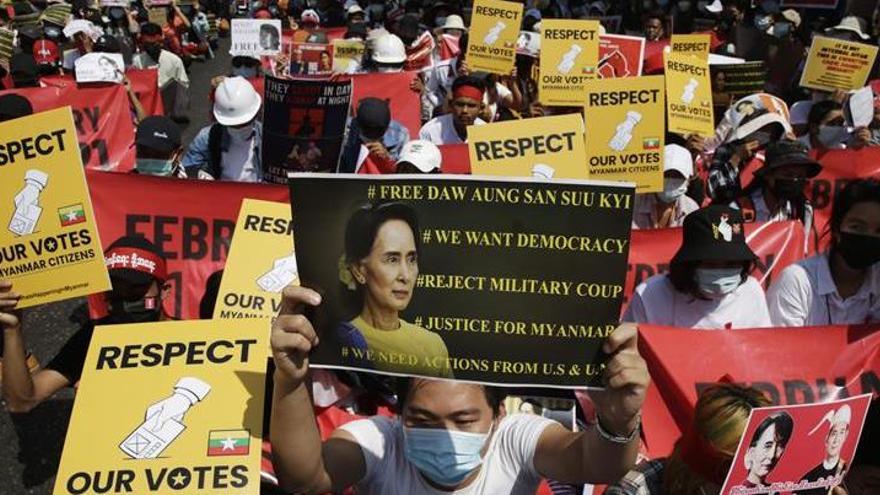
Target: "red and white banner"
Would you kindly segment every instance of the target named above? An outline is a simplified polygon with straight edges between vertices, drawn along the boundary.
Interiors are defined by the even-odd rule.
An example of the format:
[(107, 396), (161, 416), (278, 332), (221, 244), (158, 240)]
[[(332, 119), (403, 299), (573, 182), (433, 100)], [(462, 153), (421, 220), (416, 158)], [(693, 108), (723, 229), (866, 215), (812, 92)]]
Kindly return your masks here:
[(644, 55), (645, 39), (640, 37), (617, 35), (601, 35), (600, 42), (598, 72), (601, 78), (632, 77), (640, 76), (642, 72)]
[(671, 452), (675, 442), (691, 421), (699, 392), (717, 381), (728, 381), (753, 387), (765, 393), (774, 405), (805, 404), (869, 393), (876, 398), (880, 392), (880, 325), (855, 327), (841, 326), (753, 329), (749, 330), (699, 330), (639, 325), (639, 347), (641, 355), (646, 359), (652, 380), (643, 409), (643, 428), (647, 450), (651, 458), (663, 457)]
[[(785, 222), (774, 222), (745, 224), (746, 240), (759, 259), (755, 271), (751, 274), (766, 288), (785, 267), (803, 258), (804, 232), (800, 222), (787, 221)], [(624, 287), (624, 296), (627, 303), (636, 286), (655, 274), (668, 272), (669, 262), (680, 247), (681, 241), (681, 228), (667, 229), (639, 230), (632, 231), (627, 275)]]
[(83, 163), (86, 168), (91, 169), (128, 172), (133, 169), (135, 156), (134, 141), (134, 127), (127, 94), (124, 86), (115, 84), (97, 86), (24, 88), (0, 92), (0, 94), (15, 93), (29, 99), (36, 113), (68, 105), (72, 107)]
[[(224, 267), (229, 245), (243, 197), (270, 201), (289, 202), (289, 193), (287, 187), (232, 182), (194, 181), (129, 174), (95, 172), (89, 171), (87, 178), (100, 236), (106, 247), (124, 235), (139, 235), (151, 240), (164, 254), (167, 261), (171, 294), (164, 302), (166, 313), (177, 318), (192, 319), (199, 317), (199, 304), (203, 295), (207, 278), (214, 272)], [(93, 305), (93, 315), (99, 315), (102, 309)]]
[[(125, 75), (130, 81), (132, 88), (139, 100), (145, 112), (149, 115), (164, 115), (164, 110), (163, 104), (158, 87), (158, 70), (154, 68), (150, 69), (130, 69), (126, 70)], [(40, 81), (47, 86), (53, 86), (61, 88), (65, 88), (72, 87), (76, 88), (77, 84), (72, 74), (43, 76)]]

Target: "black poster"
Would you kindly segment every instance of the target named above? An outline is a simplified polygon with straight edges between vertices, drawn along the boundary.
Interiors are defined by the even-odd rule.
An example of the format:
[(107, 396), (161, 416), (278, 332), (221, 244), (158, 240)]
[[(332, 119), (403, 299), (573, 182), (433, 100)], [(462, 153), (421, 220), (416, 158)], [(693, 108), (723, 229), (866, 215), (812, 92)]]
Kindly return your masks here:
[(344, 138), (351, 100), (352, 81), (336, 82), (323, 80), (282, 79), (267, 76), (265, 84), (262, 159), (265, 181), (281, 184), (287, 183), (287, 172), (328, 172), (336, 170)]
[(713, 99), (726, 106), (739, 98), (764, 91), (768, 73), (766, 64), (762, 61), (731, 64), (710, 64), (710, 73), (713, 84)]
[(618, 322), (627, 265), (634, 188), (610, 183), (565, 181), (523, 182), (502, 179), (397, 176), (369, 177), (302, 174), (290, 178), (296, 258), (302, 284), (320, 291), (324, 300), (313, 316), (321, 342), (310, 359), (315, 367), (354, 369), (389, 374), (439, 377), (503, 385), (572, 387), (600, 386), (603, 367), (602, 343)]

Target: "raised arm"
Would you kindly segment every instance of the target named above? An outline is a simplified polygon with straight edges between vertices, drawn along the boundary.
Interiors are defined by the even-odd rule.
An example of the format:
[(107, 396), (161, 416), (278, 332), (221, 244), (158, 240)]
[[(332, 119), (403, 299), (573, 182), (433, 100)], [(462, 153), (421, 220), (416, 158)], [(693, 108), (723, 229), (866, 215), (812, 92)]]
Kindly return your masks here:
[(313, 411), (313, 405), (307, 389), (308, 354), (320, 342), (314, 329), (303, 313), (305, 306), (317, 306), (322, 301), (318, 293), (306, 288), (290, 286), (284, 289), (281, 311), (272, 328), (271, 344), (276, 367), (270, 433), (273, 452), (273, 464), (282, 489), (295, 493), (318, 494), (340, 491), (362, 480), (366, 470), (364, 457), (360, 447), (349, 433), (337, 430), (327, 442), (322, 442)]

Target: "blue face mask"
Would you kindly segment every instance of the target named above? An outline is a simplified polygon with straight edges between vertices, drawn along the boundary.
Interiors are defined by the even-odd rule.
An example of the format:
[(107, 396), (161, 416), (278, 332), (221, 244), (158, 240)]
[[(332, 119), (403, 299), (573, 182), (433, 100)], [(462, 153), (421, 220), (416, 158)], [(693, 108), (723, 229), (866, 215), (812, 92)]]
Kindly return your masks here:
[(483, 460), (480, 452), (485, 444), (489, 434), (471, 433), (436, 428), (412, 428), (404, 427), (405, 453), (406, 458), (424, 475), (432, 481), (442, 486), (452, 487), (457, 485), (482, 464)]
[(742, 267), (733, 267), (731, 268), (697, 268), (695, 275), (696, 280), (699, 290), (705, 295), (714, 299), (719, 299), (735, 291), (742, 281)]
[(170, 176), (174, 167), (174, 159), (156, 159), (138, 158), (136, 161), (136, 168), (138, 172), (145, 175), (164, 176)]

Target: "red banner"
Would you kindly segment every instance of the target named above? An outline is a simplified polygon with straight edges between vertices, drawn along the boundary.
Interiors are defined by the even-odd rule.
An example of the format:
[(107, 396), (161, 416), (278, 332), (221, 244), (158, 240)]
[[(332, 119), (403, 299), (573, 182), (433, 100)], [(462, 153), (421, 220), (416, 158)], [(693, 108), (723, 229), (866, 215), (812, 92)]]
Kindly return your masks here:
[(420, 105), (420, 99), (418, 93), (410, 89), (410, 85), (417, 76), (416, 72), (404, 72), (396, 73), (368, 73), (352, 75), (353, 85), (352, 109), (357, 109), (357, 104), (361, 99), (369, 96), (389, 100), (392, 119), (396, 120), (409, 130), (410, 138), (416, 140), (421, 126)]
[[(759, 259), (755, 271), (751, 274), (766, 288), (785, 267), (803, 258), (804, 237), (803, 228), (798, 221), (775, 222), (746, 224), (746, 240)], [(669, 262), (681, 244), (681, 228), (667, 229), (633, 230), (632, 233), (627, 276), (624, 288), (625, 301), (629, 301), (631, 295), (637, 286), (651, 276), (668, 271)]]
[(636, 77), (642, 74), (645, 39), (640, 37), (617, 35), (601, 35), (600, 40), (600, 46), (598, 72), (601, 78)]
[(441, 165), (441, 171), (446, 174), (471, 174), (470, 158), (467, 143), (454, 144), (440, 145), (438, 147), (441, 153), (442, 160)]
[(867, 393), (880, 394), (880, 334), (878, 325), (859, 327), (835, 326), (803, 328), (781, 328), (707, 331), (640, 325), (639, 349), (648, 364), (652, 380), (643, 409), (645, 443), (651, 457), (661, 457), (669, 454), (685, 426), (692, 420), (693, 410), (699, 391), (723, 378), (755, 388), (765, 393), (774, 404), (803, 404)]
[[(139, 100), (145, 112), (149, 115), (164, 115), (164, 109), (163, 104), (158, 87), (158, 70), (154, 68), (150, 69), (127, 69), (125, 73), (131, 83), (132, 88)], [(48, 86), (55, 86), (60, 88), (73, 87), (77, 87), (73, 74), (60, 75), (47, 76), (41, 77), (41, 82)]]
[(23, 88), (0, 92), (0, 94), (15, 93), (25, 97), (31, 102), (35, 112), (40, 112), (68, 105), (72, 107), (84, 166), (90, 169), (120, 171), (130, 171), (134, 166), (135, 151), (134, 146), (134, 128), (129, 107), (128, 95), (122, 85), (109, 85), (82, 87), (69, 86), (65, 87)]
[[(205, 282), (212, 273), (224, 267), (230, 241), (243, 197), (272, 201), (289, 202), (288, 187), (229, 182), (194, 181), (115, 173), (89, 172), (87, 177), (100, 235), (105, 247), (123, 235), (140, 235), (154, 242), (165, 255), (167, 261), (171, 294), (164, 302), (166, 311), (176, 318), (189, 319), (198, 318), (200, 301), (204, 292)], [(100, 308), (93, 307), (93, 315), (100, 314)]]

